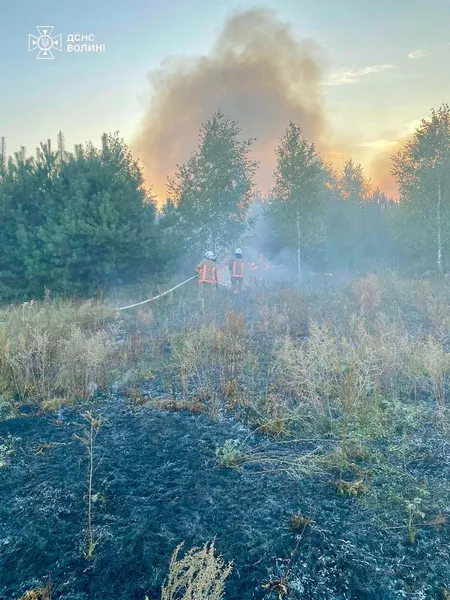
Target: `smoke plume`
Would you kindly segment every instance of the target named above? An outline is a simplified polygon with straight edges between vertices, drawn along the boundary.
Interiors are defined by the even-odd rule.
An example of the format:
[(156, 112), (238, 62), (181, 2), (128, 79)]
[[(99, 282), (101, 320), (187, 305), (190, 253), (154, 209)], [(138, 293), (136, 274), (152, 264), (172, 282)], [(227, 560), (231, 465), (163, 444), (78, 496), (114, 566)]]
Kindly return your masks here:
[(276, 158), (275, 151), (290, 119), (298, 124), (309, 141), (314, 141), (319, 150), (326, 149), (323, 142), (327, 128), (325, 120), (321, 87), (323, 58), (321, 49), (312, 41), (295, 39), (289, 26), (278, 19), (274, 11), (267, 9), (254, 9), (230, 16), (209, 55), (193, 60), (166, 60), (157, 71), (150, 73), (149, 77), (153, 92), (151, 103), (132, 148), (143, 166), (145, 178), (157, 196), (159, 205), (166, 198), (166, 177), (175, 173), (177, 164), (182, 164), (197, 147), (200, 126), (219, 108), (229, 117), (239, 122), (243, 138), (256, 137), (252, 157), (260, 162), (256, 184), (264, 191), (271, 187)]

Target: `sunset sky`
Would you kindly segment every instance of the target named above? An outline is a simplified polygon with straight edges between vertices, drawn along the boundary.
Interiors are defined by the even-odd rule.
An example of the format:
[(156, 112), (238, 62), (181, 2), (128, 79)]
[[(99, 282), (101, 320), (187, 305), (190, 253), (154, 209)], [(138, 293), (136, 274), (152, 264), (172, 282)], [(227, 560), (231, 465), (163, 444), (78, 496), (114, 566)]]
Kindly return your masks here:
[[(227, 0), (206, 1), (202, 0), (156, 2), (152, 0), (79, 0), (75, 2), (48, 0), (44, 3), (27, 0), (2, 8), (2, 35), (0, 39), (2, 74), (0, 101), (0, 135), (5, 136), (9, 153), (24, 145), (31, 154), (38, 144), (62, 130), (68, 147), (90, 140), (99, 145), (102, 132), (118, 130), (130, 145), (142, 131), (142, 123), (151, 111), (152, 89), (148, 74), (174, 61), (209, 56), (229, 17), (237, 12), (262, 7), (254, 2)], [(385, 159), (431, 110), (450, 100), (450, 0), (320, 0), (278, 0), (261, 5), (275, 10), (277, 19), (290, 26), (293, 39), (312, 40), (320, 69), (321, 110), (327, 123), (321, 134), (326, 136), (330, 158), (340, 165), (346, 157), (362, 162), (371, 178), (389, 193), (394, 191), (388, 177), (389, 161)], [(36, 25), (54, 25), (53, 35), (62, 34), (64, 45), (70, 33), (94, 34), (96, 44), (105, 44), (106, 52), (100, 53), (54, 52), (55, 60), (36, 60), (36, 52), (28, 52), (28, 34), (38, 35)], [(167, 174), (174, 168), (168, 161)]]

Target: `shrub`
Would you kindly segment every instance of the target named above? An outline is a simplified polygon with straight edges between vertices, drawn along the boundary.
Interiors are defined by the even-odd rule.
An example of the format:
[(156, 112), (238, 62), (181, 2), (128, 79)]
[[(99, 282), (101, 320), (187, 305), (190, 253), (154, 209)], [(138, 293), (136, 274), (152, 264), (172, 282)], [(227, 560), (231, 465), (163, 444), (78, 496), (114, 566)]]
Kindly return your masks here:
[(232, 563), (227, 564), (220, 558), (215, 556), (215, 550), (214, 541), (209, 544), (205, 544), (202, 548), (195, 547), (189, 550), (183, 559), (178, 559), (178, 555), (184, 543), (178, 545), (171, 558), (168, 578), (162, 589), (161, 600), (222, 600), (224, 593), (224, 583), (232, 570)]
[(216, 449), (216, 455), (217, 459), (221, 465), (228, 468), (237, 466), (242, 463), (244, 457), (240, 450), (236, 447), (236, 443), (232, 440), (226, 440), (223, 447)]

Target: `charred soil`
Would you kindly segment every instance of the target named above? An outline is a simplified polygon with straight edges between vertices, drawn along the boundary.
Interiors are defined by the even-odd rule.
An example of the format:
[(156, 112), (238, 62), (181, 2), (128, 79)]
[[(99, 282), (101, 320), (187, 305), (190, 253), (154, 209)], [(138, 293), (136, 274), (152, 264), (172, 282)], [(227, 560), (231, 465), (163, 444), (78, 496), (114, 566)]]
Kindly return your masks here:
[[(213, 423), (203, 415), (167, 412), (145, 407), (132, 411), (121, 397), (98, 399), (97, 410), (108, 417), (96, 440), (96, 454), (94, 528), (100, 541), (92, 560), (83, 559), (84, 530), (86, 519), (86, 477), (87, 459), (85, 449), (72, 437), (81, 422), (80, 413), (64, 410), (58, 416), (32, 415), (0, 423), (0, 438), (15, 438), (15, 452), (8, 467), (1, 472), (0, 541), (0, 598), (7, 600), (17, 598), (26, 590), (52, 579), (55, 598), (70, 600), (114, 598), (141, 600), (159, 597), (171, 553), (180, 540), (191, 546), (215, 538), (218, 551), (225, 559), (234, 561), (234, 569), (226, 585), (226, 597), (236, 599), (267, 598), (269, 590), (261, 585), (282, 578), (289, 568), (289, 598), (364, 598), (368, 599), (419, 598), (438, 598), (448, 576), (450, 535), (447, 529), (425, 528), (414, 546), (407, 541), (403, 527), (386, 531), (377, 521), (373, 512), (362, 507), (356, 498), (338, 496), (328, 477), (307, 477), (295, 481), (276, 473), (262, 473), (257, 465), (239, 470), (222, 468), (216, 460), (216, 450), (228, 439), (244, 441), (248, 448), (262, 441), (230, 418)], [(313, 519), (305, 532), (289, 567), (288, 563), (297, 540), (291, 518), (298, 513)], [(419, 595), (425, 581), (435, 587), (434, 595)]]

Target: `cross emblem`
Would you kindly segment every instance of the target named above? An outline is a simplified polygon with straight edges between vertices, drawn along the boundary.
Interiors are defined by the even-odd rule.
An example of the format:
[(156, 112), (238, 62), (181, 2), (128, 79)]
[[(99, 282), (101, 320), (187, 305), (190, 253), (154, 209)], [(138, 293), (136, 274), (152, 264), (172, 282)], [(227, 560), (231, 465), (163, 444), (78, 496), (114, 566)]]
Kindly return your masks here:
[(39, 49), (39, 52), (36, 58), (39, 59), (53, 59), (52, 49), (62, 51), (62, 35), (60, 34), (54, 37), (50, 37), (55, 26), (37, 26), (39, 37), (29, 34), (29, 52)]

